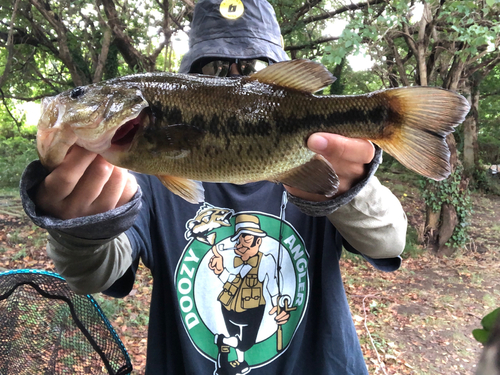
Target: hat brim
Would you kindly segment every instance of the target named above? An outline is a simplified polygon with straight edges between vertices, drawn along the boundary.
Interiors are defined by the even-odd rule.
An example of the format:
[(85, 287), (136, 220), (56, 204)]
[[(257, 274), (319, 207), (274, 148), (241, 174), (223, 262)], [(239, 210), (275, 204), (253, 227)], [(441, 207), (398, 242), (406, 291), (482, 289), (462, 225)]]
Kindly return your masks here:
[(233, 37), (231, 38), (221, 38), (202, 41), (192, 46), (188, 52), (183, 57), (179, 71), (179, 73), (190, 73), (194, 62), (202, 58), (213, 57), (246, 59), (265, 58), (269, 58), (275, 62), (290, 60), (285, 51), (279, 46), (264, 39), (237, 38)]
[(243, 228), (235, 233), (234, 236), (231, 237), (231, 241), (233, 241), (233, 242), (237, 240), (241, 234), (247, 234), (252, 235), (258, 237), (263, 237), (267, 236), (267, 233), (259, 229), (249, 228)]

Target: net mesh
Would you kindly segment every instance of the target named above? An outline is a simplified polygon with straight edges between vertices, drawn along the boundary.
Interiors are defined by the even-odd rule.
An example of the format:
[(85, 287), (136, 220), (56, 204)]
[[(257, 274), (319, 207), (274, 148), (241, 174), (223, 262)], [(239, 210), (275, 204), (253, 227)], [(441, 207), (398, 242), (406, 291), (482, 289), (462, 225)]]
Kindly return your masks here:
[(94, 299), (89, 295), (78, 295), (71, 291), (64, 279), (55, 273), (32, 270), (17, 270), (0, 273), (0, 375), (48, 374), (129, 374), (132, 370), (130, 359), (123, 344)]

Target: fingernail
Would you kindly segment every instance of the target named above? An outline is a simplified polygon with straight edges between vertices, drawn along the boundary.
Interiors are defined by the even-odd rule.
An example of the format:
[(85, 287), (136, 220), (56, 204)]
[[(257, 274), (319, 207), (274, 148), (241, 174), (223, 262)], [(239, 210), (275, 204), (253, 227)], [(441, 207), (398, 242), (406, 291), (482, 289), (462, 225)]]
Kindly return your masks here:
[(311, 135), (308, 141), (308, 145), (311, 150), (316, 152), (320, 152), (325, 150), (328, 146), (328, 140), (324, 137), (323, 136), (316, 134), (312, 134), (314, 135)]

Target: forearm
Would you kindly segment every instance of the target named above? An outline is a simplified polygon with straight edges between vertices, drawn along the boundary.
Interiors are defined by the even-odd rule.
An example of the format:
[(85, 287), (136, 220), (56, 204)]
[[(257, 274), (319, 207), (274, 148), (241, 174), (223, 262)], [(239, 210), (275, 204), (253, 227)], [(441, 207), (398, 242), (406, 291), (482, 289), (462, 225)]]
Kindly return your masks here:
[(382, 186), (377, 178), (372, 177), (364, 188), (348, 203), (340, 207), (334, 212), (328, 215), (329, 219), (349, 244), (361, 253), (373, 259), (392, 258), (399, 256), (402, 252), (405, 246), (407, 223), (407, 218), (398, 199), (386, 187)]
[(92, 240), (79, 238), (53, 230), (49, 230), (49, 241), (47, 247), (47, 253), (54, 263), (58, 273), (65, 278), (72, 290), (81, 294), (88, 294), (100, 292), (107, 289), (126, 272), (133, 262), (132, 249), (128, 238), (124, 233), (110, 240)]

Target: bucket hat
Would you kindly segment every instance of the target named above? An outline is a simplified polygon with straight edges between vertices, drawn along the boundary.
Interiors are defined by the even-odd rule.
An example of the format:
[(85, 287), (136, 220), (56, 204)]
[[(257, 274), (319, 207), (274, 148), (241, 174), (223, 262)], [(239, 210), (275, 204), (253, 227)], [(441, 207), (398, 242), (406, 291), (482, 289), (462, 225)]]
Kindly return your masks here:
[[(213, 57), (247, 59), (267, 58), (275, 62), (290, 60), (281, 45), (281, 33), (273, 7), (265, 0), (200, 0), (195, 7), (189, 35), (189, 50), (183, 57), (180, 68), (178, 73), (188, 73), (192, 72), (193, 63), (200, 59)], [(237, 18), (225, 18), (229, 15), (223, 11), (228, 9), (236, 11)]]
[(258, 217), (253, 215), (247, 214), (241, 214), (236, 217), (235, 224), (235, 232), (231, 239), (232, 241), (236, 241), (241, 234), (249, 234), (258, 237), (264, 237), (268, 235), (263, 231), (260, 226), (260, 221)]

